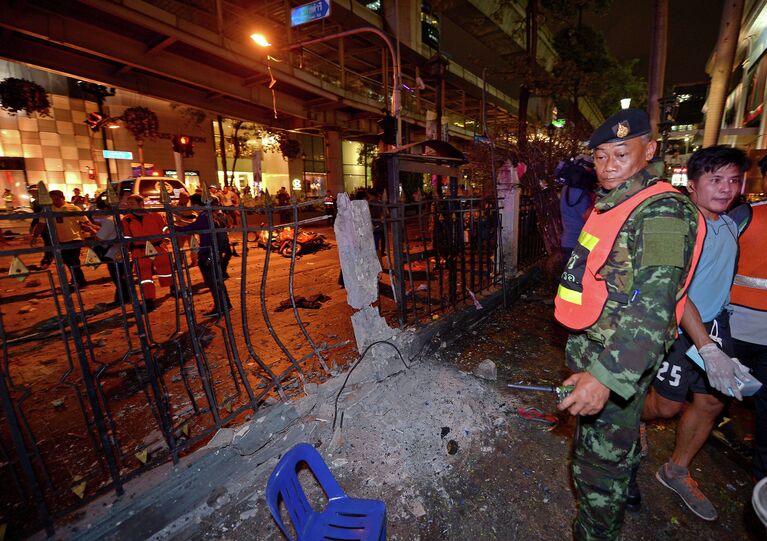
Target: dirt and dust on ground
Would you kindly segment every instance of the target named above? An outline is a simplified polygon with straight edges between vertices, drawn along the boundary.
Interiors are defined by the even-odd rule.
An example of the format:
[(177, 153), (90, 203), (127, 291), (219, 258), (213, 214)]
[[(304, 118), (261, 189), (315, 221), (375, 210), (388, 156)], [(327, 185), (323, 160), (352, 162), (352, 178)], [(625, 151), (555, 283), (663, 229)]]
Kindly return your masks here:
[[(333, 404), (341, 380), (326, 381), (317, 394), (294, 402), (303, 415), (273, 437), (273, 441), (245, 459), (234, 475), (209, 483), (206, 501), (153, 534), (152, 540), (277, 540), (284, 539), (266, 506), (264, 495), (267, 478), (279, 459), (277, 455), (300, 440), (315, 444), (346, 493), (356, 497), (380, 499), (386, 503), (388, 540), (549, 540), (569, 538), (576, 505), (571, 486), (569, 460), (574, 423), (570, 417), (557, 412), (552, 394), (510, 391), (506, 383), (557, 385), (569, 374), (563, 364), (566, 333), (554, 322), (550, 284), (539, 284), (508, 309), (498, 308), (470, 329), (455, 325), (450, 334), (459, 338), (451, 342), (439, 336), (405, 369), (381, 382), (347, 386), (339, 397), (337, 416)], [(752, 486), (747, 460), (733, 451), (709, 442), (695, 459), (691, 472), (719, 512), (717, 522), (704, 522), (689, 512), (676, 495), (656, 482), (655, 473), (671, 454), (675, 433), (673, 421), (649, 424), (650, 455), (643, 461), (639, 482), (644, 500), (640, 512), (627, 514), (620, 540), (698, 540), (765, 539), (765, 530), (751, 511), (750, 499)], [(488, 358), (497, 366), (497, 380), (480, 379), (472, 372)], [(322, 508), (322, 496), (310, 476), (302, 478), (313, 503)], [(343, 428), (332, 432), (334, 415), (339, 426), (343, 414)]]

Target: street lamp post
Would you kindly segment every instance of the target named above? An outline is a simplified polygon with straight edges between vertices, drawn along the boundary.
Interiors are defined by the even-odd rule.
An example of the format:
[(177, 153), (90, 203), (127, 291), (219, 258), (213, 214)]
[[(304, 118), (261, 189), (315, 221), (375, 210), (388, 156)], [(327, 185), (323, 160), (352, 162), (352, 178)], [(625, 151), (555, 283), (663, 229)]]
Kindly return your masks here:
[[(401, 109), (400, 98), (401, 69), (398, 57), (389, 37), (379, 29), (372, 27), (362, 27), (356, 29), (340, 32), (317, 38), (298, 42), (279, 49), (285, 51), (289, 51), (324, 42), (336, 39), (341, 39), (348, 36), (366, 33), (373, 33), (382, 39), (386, 45), (392, 58), (393, 74), (393, 86), (391, 104), (391, 108), (397, 121), (396, 146), (400, 147), (402, 143)], [(263, 34), (255, 33), (249, 37), (257, 44), (262, 47), (268, 47), (273, 46)]]
[(550, 123), (546, 129), (548, 137), (548, 160), (550, 164), (552, 159), (553, 153), (553, 138), (555, 133), (556, 127), (553, 123)]

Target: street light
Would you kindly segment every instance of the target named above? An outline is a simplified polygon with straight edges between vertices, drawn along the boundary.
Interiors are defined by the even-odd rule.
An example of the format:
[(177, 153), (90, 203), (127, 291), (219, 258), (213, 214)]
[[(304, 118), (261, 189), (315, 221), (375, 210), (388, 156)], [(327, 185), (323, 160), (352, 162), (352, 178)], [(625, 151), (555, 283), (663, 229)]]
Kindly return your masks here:
[(553, 138), (556, 130), (556, 126), (551, 122), (546, 128), (548, 139), (549, 146), (548, 151), (548, 161), (550, 162), (552, 158), (553, 152)]
[(262, 47), (270, 47), (271, 43), (268, 40), (264, 34), (258, 33), (253, 33), (250, 37), (256, 44)]
[[(400, 103), (400, 91), (401, 69), (397, 54), (389, 38), (385, 33), (378, 29), (373, 27), (363, 27), (333, 34), (318, 38), (302, 41), (277, 49), (281, 51), (289, 51), (302, 48), (311, 45), (362, 33), (373, 33), (382, 39), (386, 45), (392, 57), (393, 75), (391, 106), (392, 111), (397, 121), (396, 146), (399, 147), (402, 145), (401, 132), (402, 134)], [(249, 37), (258, 45), (265, 48), (273, 46), (264, 34), (258, 33), (254, 33)]]
[(629, 108), (631, 104), (631, 98), (624, 98), (620, 100), (621, 108), (621, 109), (625, 109), (624, 110)]

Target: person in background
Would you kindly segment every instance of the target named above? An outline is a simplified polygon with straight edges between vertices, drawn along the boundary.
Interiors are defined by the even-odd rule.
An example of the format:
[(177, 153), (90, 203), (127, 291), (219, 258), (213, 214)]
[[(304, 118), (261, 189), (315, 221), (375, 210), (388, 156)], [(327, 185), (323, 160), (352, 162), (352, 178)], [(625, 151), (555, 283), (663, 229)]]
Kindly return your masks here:
[(331, 217), (328, 220), (329, 225), (333, 225), (335, 220), (336, 212), (336, 203), (335, 198), (331, 190), (327, 189), (323, 202), (325, 213)]
[[(42, 208), (39, 203), (38, 198), (38, 189), (36, 185), (30, 185), (28, 188), (32, 210), (34, 214), (38, 215), (42, 212)], [(37, 267), (40, 270), (46, 270), (50, 265), (53, 259), (53, 255), (50, 250), (44, 252), (41, 260)], [(51, 244), (48, 228), (43, 225), (39, 230), (38, 236), (43, 240), (44, 248), (49, 248)], [(39, 223), (41, 223), (39, 217), (34, 217), (31, 221), (29, 229), (29, 233), (33, 239)]]
[[(754, 397), (755, 411), (755, 435), (752, 466), (752, 473), (757, 481), (767, 477), (767, 250), (765, 250), (765, 238), (767, 238), (767, 200), (750, 204), (752, 215), (749, 225), (739, 240), (740, 251), (737, 270), (731, 290), (730, 305), (731, 312), (730, 321), (734, 355), (752, 369), (754, 376), (765, 385)], [(767, 193), (767, 155), (758, 162), (762, 178), (761, 189), (762, 193)], [(750, 209), (748, 205), (734, 209), (730, 214), (735, 219), (738, 210)]]
[(13, 194), (9, 188), (6, 188), (3, 194), (4, 205), (7, 212), (13, 212), (14, 206), (14, 198)]
[[(136, 266), (137, 277), (145, 300), (146, 310), (151, 313), (156, 307), (156, 291), (153, 275), (156, 268), (160, 285), (170, 288), (173, 286), (173, 278), (170, 255), (166, 249), (162, 238), (146, 239), (133, 242), (132, 238), (164, 235), (169, 231), (164, 215), (158, 212), (143, 212), (144, 206), (144, 199), (141, 195), (133, 194), (128, 197), (126, 201), (127, 214), (123, 216), (122, 221), (124, 236), (131, 244), (131, 256)], [(152, 257), (147, 256), (146, 250), (147, 243), (151, 244), (157, 254)]]
[[(117, 239), (117, 233), (113, 215), (98, 215), (93, 218), (94, 223), (98, 226), (98, 230), (94, 238), (101, 243), (94, 245), (93, 249), (100, 259), (106, 263), (111, 280), (116, 288), (112, 305), (127, 304), (131, 303), (130, 290), (130, 281), (125, 272), (125, 267), (121, 264), (122, 256)], [(96, 210), (105, 211), (109, 210), (109, 204), (104, 197), (95, 199)]]
[[(174, 205), (178, 209), (172, 213), (175, 226), (181, 226), (188, 225), (196, 220), (198, 213), (190, 208), (190, 197), (186, 189), (179, 192), (178, 198)], [(177, 239), (180, 251), (189, 247), (191, 239), (194, 235), (179, 235)], [(189, 250), (190, 266), (197, 266), (197, 252), (193, 250)]]
[(577, 244), (578, 238), (588, 215), (593, 207), (595, 195), (596, 178), (593, 166), (593, 160), (590, 156), (580, 155), (573, 160), (564, 161), (557, 171), (557, 179), (563, 183), (560, 202), (560, 211), (562, 224), (561, 249), (563, 264), (567, 264), (573, 249)]
[[(281, 207), (286, 206), (290, 204), (290, 195), (283, 185), (279, 190), (276, 195), (277, 205)], [(284, 209), (279, 211), (280, 217), (280, 223), (284, 224), (291, 221), (291, 209)]]
[[(217, 227), (215, 213), (221, 212), (214, 210), (206, 210), (199, 213), (195, 221), (190, 224), (176, 227), (178, 232), (198, 232), (200, 240), (200, 247), (198, 255), (198, 266), (203, 277), (204, 282), (210, 291), (214, 304), (213, 309), (203, 313), (203, 316), (219, 319), (223, 314), (231, 309), (231, 303), (225, 283), (226, 273), (221, 256), (217, 258), (214, 255), (213, 235), (215, 234), (219, 251), (229, 244), (227, 234), (218, 232), (211, 234), (210, 227)], [(193, 206), (203, 206), (200, 194), (194, 194), (191, 199)], [(216, 272), (214, 267), (219, 261), (221, 265), (221, 280), (216, 280)], [(220, 203), (216, 197), (212, 197), (211, 206), (216, 206)], [(211, 224), (211, 214), (215, 215)]]
[(368, 191), (367, 198), (369, 205), (373, 229), (373, 233), (374, 245), (377, 253), (381, 256), (386, 256), (386, 242), (384, 224), (383, 222), (385, 209), (382, 205), (380, 190), (372, 189)]
[[(87, 283), (80, 265), (80, 257), (82, 236), (83, 232), (97, 233), (97, 228), (90, 222), (86, 216), (55, 216), (55, 228), (57, 240), (62, 245), (61, 254), (64, 264), (69, 267), (73, 282), (69, 285), (73, 288), (75, 284), (81, 289), (85, 287)], [(54, 213), (63, 213), (80, 212), (81, 209), (72, 204), (66, 202), (63, 192), (59, 190), (53, 190), (49, 192), (52, 202), (52, 209)], [(34, 246), (45, 227), (44, 222), (39, 222), (35, 227), (31, 244)]]
[[(703, 520), (714, 521), (717, 517), (716, 509), (691, 477), (689, 468), (692, 461), (708, 438), (727, 400), (727, 389), (732, 388), (737, 399), (742, 399), (733, 378), (742, 378), (746, 369), (734, 358), (728, 308), (730, 287), (734, 276), (738, 250), (739, 225), (725, 213), (740, 190), (744, 173), (749, 167), (748, 159), (741, 150), (725, 146), (713, 146), (695, 151), (687, 163), (689, 196), (706, 220), (706, 236), (700, 260), (688, 291), (689, 297), (681, 323), (682, 330), (664, 359), (648, 394), (642, 415), (643, 422), (658, 418), (672, 418), (681, 412), (689, 395), (692, 401), (684, 410), (677, 426), (675, 447), (669, 459), (655, 474), (659, 482), (679, 495), (690, 510)], [(632, 473), (628, 504), (633, 511), (639, 504), (639, 489), (635, 469)], [(687, 357), (686, 352), (694, 343), (705, 363), (705, 371)]]

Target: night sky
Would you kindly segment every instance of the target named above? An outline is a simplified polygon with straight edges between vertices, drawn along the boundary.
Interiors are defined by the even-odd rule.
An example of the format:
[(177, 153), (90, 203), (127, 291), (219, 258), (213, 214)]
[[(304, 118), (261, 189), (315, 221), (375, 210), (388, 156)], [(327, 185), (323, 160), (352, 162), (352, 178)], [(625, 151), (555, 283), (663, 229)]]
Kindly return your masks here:
[[(666, 87), (669, 91), (674, 84), (707, 81), (705, 66), (717, 40), (723, 4), (723, 0), (669, 0), (668, 48), (665, 81)], [(652, 0), (613, 0), (612, 6), (608, 14), (602, 17), (587, 17), (586, 22), (603, 32), (613, 55), (619, 60), (623, 61), (636, 58), (640, 60), (636, 74), (648, 79), (652, 16)]]

